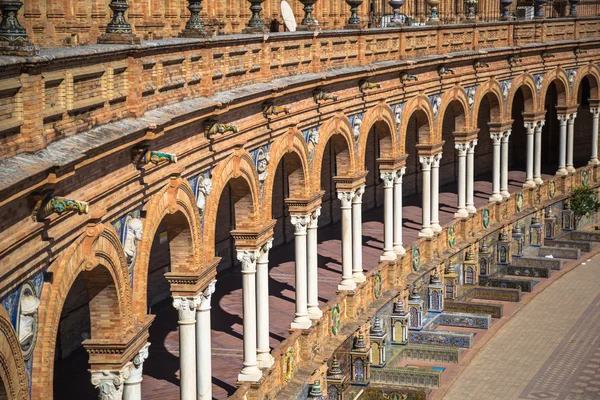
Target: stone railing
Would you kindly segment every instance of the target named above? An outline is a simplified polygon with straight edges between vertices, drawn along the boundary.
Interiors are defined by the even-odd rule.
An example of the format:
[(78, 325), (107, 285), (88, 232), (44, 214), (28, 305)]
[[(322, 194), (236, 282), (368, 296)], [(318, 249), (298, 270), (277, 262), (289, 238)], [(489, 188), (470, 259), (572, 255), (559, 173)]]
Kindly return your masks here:
[(438, 388), (440, 387), (442, 371), (412, 368), (392, 367), (386, 367), (381, 369), (371, 368), (371, 382), (376, 383), (390, 385), (417, 387)]
[(411, 345), (404, 346), (398, 349), (394, 348), (391, 350), (395, 351), (386, 364), (392, 366), (398, 365), (403, 360), (420, 360), (438, 362), (458, 363), (460, 358), (461, 351), (459, 348), (451, 347), (433, 346), (410, 344)]
[[(573, 174), (547, 181), (535, 188), (525, 189), (498, 203), (489, 203), (468, 218), (458, 219), (445, 226), (442, 232), (432, 238), (423, 238), (406, 247), (406, 254), (394, 261), (382, 262), (369, 273), (366, 281), (350, 292), (342, 292), (336, 297), (329, 301), (323, 311), (324, 316), (316, 325), (300, 334), (296, 332), (273, 351), (276, 360), (272, 371), (268, 374), (264, 384), (260, 388), (252, 388), (248, 385), (241, 386), (235, 396), (240, 399), (246, 396), (252, 397), (251, 392), (276, 394), (287, 385), (304, 385), (309, 381), (320, 380), (325, 383), (326, 361), (315, 362), (315, 354), (321, 360), (331, 357), (335, 348), (335, 343), (342, 343), (346, 337), (338, 337), (348, 332), (344, 325), (353, 325), (350, 334), (355, 334), (356, 320), (369, 321), (376, 313), (373, 308), (382, 307), (391, 300), (390, 295), (424, 277), (435, 267), (477, 243), (481, 239), (507, 228), (518, 221), (540, 211), (545, 207), (562, 201), (567, 198), (572, 188), (582, 184), (581, 177), (584, 170), (589, 176), (589, 186), (599, 187), (600, 170), (598, 166), (586, 166), (580, 168)], [(447, 311), (481, 314), (488, 314), (495, 318), (502, 318), (502, 305), (447, 301), (445, 307)], [(341, 318), (339, 332), (337, 336), (332, 333), (332, 309), (339, 305)], [(294, 354), (298, 355), (292, 370), (286, 368), (284, 348), (293, 349)], [(452, 225), (455, 229), (456, 239), (453, 246), (449, 245), (448, 230)], [(412, 256), (414, 247), (420, 248), (420, 263), (414, 266)], [(306, 374), (305, 368), (309, 371), (306, 379), (302, 378), (301, 384), (293, 376), (301, 370)], [(507, 293), (507, 300), (515, 301), (513, 291)], [(523, 196), (523, 202), (517, 209), (517, 197)], [(374, 293), (385, 293), (379, 298), (374, 297)], [(374, 368), (371, 371), (377, 374), (383, 372)], [(377, 286), (380, 281), (381, 289)], [(378, 379), (385, 379), (378, 375)]]
[[(37, 150), (58, 139), (128, 116), (142, 116), (146, 111), (198, 97), (198, 103), (180, 107), (177, 111), (198, 116), (222, 113), (233, 104), (245, 102), (262, 93), (270, 94), (300, 86), (326, 85), (351, 74), (356, 77), (413, 68), (416, 62), (440, 64), (446, 60), (448, 53), (463, 52), (463, 56), (482, 58), (495, 55), (493, 49), (506, 56), (534, 50), (526, 47), (533, 43), (600, 38), (600, 19), (596, 17), (556, 19), (362, 30), (349, 30), (223, 36), (206, 39), (169, 39), (144, 42), (140, 45), (96, 45), (44, 50), (37, 56), (27, 57), (0, 56), (0, 103), (3, 111), (0, 117), (0, 160), (24, 152)], [(156, 122), (140, 123), (139, 129), (160, 125), (164, 118), (157, 118)], [(349, 67), (365, 67), (361, 69), (343, 70)], [(505, 49), (521, 45), (507, 53)], [(422, 57), (436, 55), (440, 57), (428, 59)], [(170, 109), (163, 117), (173, 113)], [(479, 51), (485, 48), (489, 54)]]

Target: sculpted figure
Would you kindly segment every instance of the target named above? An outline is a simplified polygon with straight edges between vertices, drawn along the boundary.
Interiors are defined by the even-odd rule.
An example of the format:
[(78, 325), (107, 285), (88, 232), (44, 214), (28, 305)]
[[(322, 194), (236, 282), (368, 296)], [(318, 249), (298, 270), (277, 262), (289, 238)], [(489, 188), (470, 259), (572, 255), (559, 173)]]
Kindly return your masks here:
[(353, 135), (357, 143), (360, 137), (360, 132), (362, 124), (362, 120), (357, 116), (358, 117), (355, 117), (353, 125)]
[(19, 324), (19, 341), (23, 351), (27, 351), (33, 343), (36, 333), (36, 321), (37, 311), (41, 302), (37, 297), (30, 293), (24, 293), (21, 299), (20, 305)]
[(438, 114), (441, 107), (442, 99), (441, 101), (441, 96), (435, 96), (433, 102), (433, 113), (435, 118)]
[(137, 218), (132, 218), (127, 221), (126, 227), (126, 234), (124, 246), (124, 250), (127, 260), (128, 266), (130, 270), (134, 264), (137, 252), (137, 246), (138, 242), (142, 240), (143, 229), (143, 225), (141, 220)]
[(318, 129), (314, 128), (313, 128), (309, 130), (308, 137), (308, 143), (309, 156), (312, 161), (314, 154), (314, 153), (319, 142), (320, 137)]
[(200, 177), (198, 183), (197, 206), (198, 206), (201, 217), (202, 216), (206, 207), (206, 200), (212, 191), (212, 183), (210, 179), (205, 177)]
[(260, 149), (258, 154), (257, 163), (257, 168), (259, 180), (262, 184), (265, 181), (268, 175), (268, 166), (270, 159), (270, 157), (268, 153), (267, 153), (262, 149)]

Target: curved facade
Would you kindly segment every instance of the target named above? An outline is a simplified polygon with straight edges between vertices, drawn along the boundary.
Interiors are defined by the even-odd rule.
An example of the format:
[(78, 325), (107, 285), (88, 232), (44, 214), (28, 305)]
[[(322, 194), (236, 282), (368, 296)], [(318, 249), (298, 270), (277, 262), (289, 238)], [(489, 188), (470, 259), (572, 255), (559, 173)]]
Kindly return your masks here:
[[(172, 297), (178, 320), (177, 378), (182, 399), (210, 398), (214, 379), (225, 381), (231, 396), (237, 381), (218, 375), (225, 369), (239, 371), (236, 397), (292, 396), (297, 371), (316, 366), (315, 354), (328, 359), (334, 351), (326, 346), (354, 333), (353, 320), (384, 300), (389, 300), (450, 255), (479, 245), (479, 239), (563, 199), (572, 187), (598, 181), (599, 23), (596, 17), (572, 18), (360, 30), (234, 35), (206, 39), (178, 38), (145, 41), (140, 44), (107, 44), (43, 50), (35, 55), (0, 56), (3, 118), (0, 122), (1, 157), (0, 318), (7, 346), (0, 345), (0, 381), (9, 399), (56, 397), (66, 393), (58, 383), (83, 346), (88, 355), (92, 381), (77, 394), (83, 397), (97, 387), (101, 398), (140, 398), (144, 360), (158, 357), (148, 345), (167, 338), (153, 330), (154, 309)], [(291, 299), (274, 317), (268, 257), (279, 248), (293, 250), (293, 274), (283, 278)], [(216, 331), (238, 337), (240, 359), (212, 370), (211, 319)], [(33, 4), (25, 6), (25, 23), (34, 41), (45, 47), (61, 39), (60, 29), (38, 41)], [(138, 33), (152, 25), (143, 4), (135, 4), (128, 13)], [(318, 287), (328, 267), (317, 255), (330, 258), (339, 279), (325, 295)], [(272, 342), (270, 318), (285, 319), (292, 330)], [(216, 294), (233, 322), (224, 330), (210, 300)], [(337, 242), (334, 254), (319, 251), (324, 228)], [(221, 282), (242, 280), (236, 296), (220, 295)], [(365, 236), (376, 240), (376, 255), (363, 251)], [(153, 8), (171, 16), (180, 14), (176, 5)], [(180, 30), (180, 25), (163, 23), (161, 36)], [(228, 7), (208, 5), (217, 21)], [(56, 14), (78, 9), (53, 1)], [(316, 10), (322, 22), (330, 5), (324, 1)], [(236, 17), (223, 29), (235, 32)], [(403, 209), (411, 213), (403, 222)]]

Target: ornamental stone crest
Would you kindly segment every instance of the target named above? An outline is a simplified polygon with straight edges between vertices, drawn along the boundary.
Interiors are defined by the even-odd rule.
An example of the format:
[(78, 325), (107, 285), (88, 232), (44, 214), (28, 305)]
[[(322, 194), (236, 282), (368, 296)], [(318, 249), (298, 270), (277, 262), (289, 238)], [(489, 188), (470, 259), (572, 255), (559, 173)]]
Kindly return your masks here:
[(440, 94), (436, 94), (434, 95), (430, 95), (429, 98), (432, 108), (434, 118), (436, 118), (438, 115), (441, 108), (442, 102), (441, 96)]
[(396, 133), (398, 138), (400, 138), (401, 134), (402, 118), (403, 111), (405, 106), (405, 102), (403, 102), (392, 106), (392, 109), (394, 113), (396, 126)]
[(268, 176), (268, 167), (270, 160), (269, 149), (270, 151), (270, 145), (266, 145), (252, 151), (251, 154), (255, 164), (258, 174), (259, 182), (263, 185)]
[(510, 80), (505, 80), (501, 82), (501, 88), (503, 99), (505, 103), (507, 102), (510, 91), (512, 84), (512, 79), (508, 79)]
[(358, 147), (358, 143), (360, 139), (360, 136), (362, 124), (364, 117), (364, 113), (360, 113), (350, 116), (349, 115), (349, 120), (352, 127), (353, 132), (353, 136), (357, 145), (357, 149)]
[(320, 126), (316, 126), (308, 129), (302, 132), (304, 137), (307, 144), (309, 154), (309, 160), (312, 161), (320, 138), (319, 132)]
[(478, 86), (479, 85), (475, 85), (467, 88), (466, 89), (467, 98), (470, 110), (472, 111), (475, 103), (475, 97)]
[(536, 88), (538, 95), (542, 92), (541, 91), (543, 84), (545, 73), (542, 73), (534, 75), (534, 80)]

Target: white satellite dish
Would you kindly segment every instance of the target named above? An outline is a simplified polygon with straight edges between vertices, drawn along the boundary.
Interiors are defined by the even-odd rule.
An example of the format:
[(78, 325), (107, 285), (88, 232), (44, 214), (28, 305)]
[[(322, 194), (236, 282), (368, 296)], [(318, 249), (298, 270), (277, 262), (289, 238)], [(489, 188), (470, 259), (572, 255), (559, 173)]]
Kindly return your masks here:
[(285, 25), (290, 32), (295, 32), (297, 27), (297, 23), (295, 19), (294, 14), (291, 7), (287, 2), (286, 0), (282, 0), (281, 3), (281, 12), (283, 19)]

